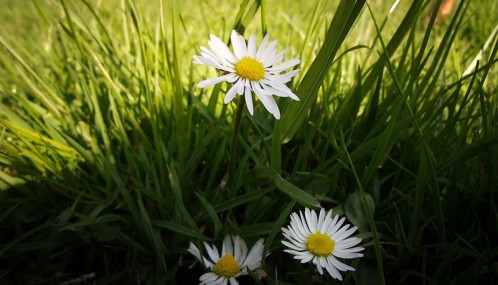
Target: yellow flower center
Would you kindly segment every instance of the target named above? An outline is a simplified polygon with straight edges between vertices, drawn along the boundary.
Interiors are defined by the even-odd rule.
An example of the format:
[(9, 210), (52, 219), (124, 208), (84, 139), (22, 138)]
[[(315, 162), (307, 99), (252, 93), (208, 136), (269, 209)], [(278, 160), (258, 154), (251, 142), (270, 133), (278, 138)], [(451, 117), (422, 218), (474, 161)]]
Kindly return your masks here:
[(311, 234), (308, 238), (307, 237), (306, 243), (308, 251), (317, 256), (327, 256), (331, 254), (334, 248), (335, 244), (335, 242), (327, 235), (320, 232), (319, 232)]
[(239, 265), (235, 259), (231, 254), (226, 254), (218, 260), (218, 261), (214, 266), (212, 271), (218, 276), (222, 276), (226, 278), (230, 278), (232, 277), (241, 271)]
[(239, 61), (235, 64), (235, 68), (236, 74), (243, 78), (248, 79), (253, 81), (257, 81), (263, 78), (265, 74), (265, 71), (263, 66), (260, 62), (253, 58), (249, 57), (245, 57)]

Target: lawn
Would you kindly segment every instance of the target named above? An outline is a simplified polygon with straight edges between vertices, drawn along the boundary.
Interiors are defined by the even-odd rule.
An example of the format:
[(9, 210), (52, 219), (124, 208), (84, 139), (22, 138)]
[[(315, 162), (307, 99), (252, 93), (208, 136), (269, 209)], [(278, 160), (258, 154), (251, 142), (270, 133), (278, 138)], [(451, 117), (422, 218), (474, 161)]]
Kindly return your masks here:
[[(429, 12), (443, 1), (397, 1), (331, 0), (294, 1), (256, 0), (225, 1), (113, 0), (100, 1), (44, 0), (0, 0), (0, 201), (0, 284), (195, 284), (207, 276), (251, 284), (498, 284), (498, 25), (496, 0), (458, 0), (445, 18)], [(251, 51), (253, 40), (267, 50)], [(250, 250), (246, 263), (241, 257)]]

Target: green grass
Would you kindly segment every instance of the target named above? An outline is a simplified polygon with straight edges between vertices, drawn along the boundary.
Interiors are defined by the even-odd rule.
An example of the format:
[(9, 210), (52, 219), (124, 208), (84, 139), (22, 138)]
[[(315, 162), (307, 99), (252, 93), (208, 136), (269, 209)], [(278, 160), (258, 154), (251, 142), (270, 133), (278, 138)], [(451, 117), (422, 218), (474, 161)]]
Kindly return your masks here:
[[(358, 271), (343, 274), (345, 284), (490, 284), (498, 282), (498, 196), (498, 23), (494, 14), (498, 6), (495, 0), (461, 1), (443, 25), (425, 27), (423, 23), (433, 1), (403, 1), (391, 15), (386, 1), (291, 1), (129, 1), (12, 1), (2, 0), (0, 47), (0, 275), (1, 284), (57, 284), (95, 273), (88, 284), (195, 284), (204, 270), (186, 250), (190, 241), (220, 243), (225, 234), (239, 234), (251, 244), (263, 236), (270, 254), (263, 263), (267, 277), (260, 281), (247, 276), (238, 280), (243, 284), (329, 284), (335, 281), (328, 275), (321, 276), (282, 251), (280, 228), (287, 224), (290, 211), (321, 205), (345, 216), (359, 228), (366, 256), (351, 263)], [(276, 121), (257, 101), (253, 118), (244, 108), (239, 131), (231, 142), (237, 103), (223, 104), (226, 83), (200, 90), (195, 83), (216, 75), (216, 70), (192, 64), (192, 56), (199, 53), (212, 32), (226, 42), (232, 28), (261, 40), (266, 30), (279, 42), (277, 49), (289, 48), (285, 58), (301, 58), (300, 71), (290, 86), (302, 101), (278, 100), (283, 119)]]

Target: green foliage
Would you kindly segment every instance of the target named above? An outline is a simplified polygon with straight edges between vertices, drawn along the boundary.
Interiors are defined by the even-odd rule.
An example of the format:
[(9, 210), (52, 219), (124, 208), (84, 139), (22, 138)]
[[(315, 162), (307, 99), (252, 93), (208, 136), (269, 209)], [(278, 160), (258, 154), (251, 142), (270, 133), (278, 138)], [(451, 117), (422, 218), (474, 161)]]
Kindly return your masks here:
[[(321, 1), (255, 1), (245, 0), (234, 3), (223, 1), (4, 1), (0, 16), (0, 250), (0, 279), (2, 284), (27, 284), (64, 283), (93, 273), (95, 284), (195, 284), (204, 270), (186, 250), (190, 241), (200, 245), (204, 240), (219, 244), (226, 234), (239, 234), (251, 244), (264, 236), (266, 252), (272, 252), (264, 262), (265, 279), (241, 278), (241, 284), (330, 284), (331, 276), (320, 276), (282, 251), (280, 230), (294, 209), (321, 206), (343, 215), (359, 228), (366, 256), (352, 263), (357, 271), (344, 274), (346, 284), (441, 283), (498, 283), (497, 257), (498, 213), (496, 204), (498, 185), (498, 22), (489, 14), (496, 9), (496, 0), (460, 1), (444, 24), (436, 27), (434, 16), (426, 28), (423, 22), (433, 2), (403, 0), (392, 14), (384, 1)], [(200, 90), (195, 83), (213, 76), (215, 71), (192, 65), (192, 58), (212, 33), (226, 41), (232, 28), (262, 38), (266, 31), (279, 41), (279, 50), (289, 46), (288, 57), (301, 59), (301, 71), (290, 86), (302, 101), (279, 100), (283, 118), (276, 122), (256, 101), (254, 117), (242, 111), (239, 131), (232, 136), (237, 104), (224, 105), (222, 99), (228, 87), (223, 84)]]

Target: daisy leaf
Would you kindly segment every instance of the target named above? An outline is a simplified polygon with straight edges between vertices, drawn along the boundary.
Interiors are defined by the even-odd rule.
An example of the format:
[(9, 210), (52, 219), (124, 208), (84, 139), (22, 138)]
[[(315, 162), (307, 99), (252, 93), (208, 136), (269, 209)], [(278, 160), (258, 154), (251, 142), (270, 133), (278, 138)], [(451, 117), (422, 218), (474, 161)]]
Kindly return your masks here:
[(318, 200), (314, 197), (308, 193), (282, 178), (274, 169), (267, 167), (255, 169), (256, 175), (258, 177), (266, 177), (272, 179), (278, 189), (299, 204), (305, 207), (312, 208), (320, 208), (321, 206)]
[(345, 212), (348, 219), (362, 231), (367, 230), (369, 225), (367, 210), (373, 215), (375, 208), (375, 204), (373, 199), (371, 195), (367, 193), (361, 192), (352, 192), (347, 198), (345, 202)]

